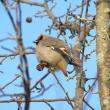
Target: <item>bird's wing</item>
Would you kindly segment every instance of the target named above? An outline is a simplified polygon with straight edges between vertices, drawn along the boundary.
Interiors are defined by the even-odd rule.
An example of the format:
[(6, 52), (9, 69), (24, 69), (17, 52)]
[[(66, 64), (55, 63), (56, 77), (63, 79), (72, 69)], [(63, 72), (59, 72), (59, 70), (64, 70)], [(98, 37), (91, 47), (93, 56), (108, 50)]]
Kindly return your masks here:
[(64, 47), (69, 48), (67, 44), (68, 43), (66, 43), (63, 41), (59, 39), (55, 38), (53, 38), (49, 37), (49, 39), (45, 39), (41, 41), (43, 45), (48, 46), (58, 46), (56, 47), (61, 48)]
[(69, 50), (65, 47), (58, 48), (54, 46), (51, 46), (51, 48), (55, 51), (56, 51), (60, 54), (61, 54), (64, 59), (70, 64), (78, 66), (81, 66), (81, 61), (77, 58), (74, 57), (70, 54), (71, 53), (67, 51)]

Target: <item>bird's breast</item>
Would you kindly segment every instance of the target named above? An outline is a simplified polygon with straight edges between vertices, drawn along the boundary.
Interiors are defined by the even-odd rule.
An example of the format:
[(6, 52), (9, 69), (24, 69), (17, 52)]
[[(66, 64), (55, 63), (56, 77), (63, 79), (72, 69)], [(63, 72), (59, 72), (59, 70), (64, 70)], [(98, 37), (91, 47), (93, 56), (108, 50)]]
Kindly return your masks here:
[(63, 58), (60, 54), (49, 47), (43, 46), (38, 45), (36, 49), (36, 53), (38, 58), (40, 61), (44, 61), (54, 65), (56, 65), (59, 61), (63, 59)]

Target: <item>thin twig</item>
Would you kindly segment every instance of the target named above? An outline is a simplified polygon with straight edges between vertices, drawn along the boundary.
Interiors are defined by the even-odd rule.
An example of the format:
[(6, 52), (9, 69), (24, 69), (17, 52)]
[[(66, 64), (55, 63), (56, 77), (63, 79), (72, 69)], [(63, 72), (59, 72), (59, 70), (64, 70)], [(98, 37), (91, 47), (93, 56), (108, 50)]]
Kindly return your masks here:
[(4, 90), (2, 89), (4, 89), (11, 84), (18, 79), (21, 75), (17, 74), (16, 77), (6, 84), (2, 87), (0, 89)]
[(32, 90), (43, 80), (51, 73), (49, 72), (46, 74), (33, 85), (30, 89), (31, 90)]
[(49, 106), (51, 110), (55, 110), (48, 102), (44, 102), (45, 104)]
[(35, 52), (16, 52), (18, 53), (10, 54), (0, 54), (0, 57), (8, 57), (15, 56), (23, 54), (28, 54), (26, 55), (31, 54), (35, 54)]
[(16, 32), (17, 29), (12, 15), (10, 11), (5, 2), (5, 0), (1, 0), (1, 2), (3, 5), (9, 17), (13, 27), (15, 32)]
[(65, 94), (67, 99), (68, 99), (68, 102), (72, 108), (73, 109), (74, 108), (72, 103), (69, 97), (68, 92), (66, 92), (64, 88), (60, 82), (55, 74), (53, 74), (53, 75), (57, 81), (57, 82), (62, 89)]

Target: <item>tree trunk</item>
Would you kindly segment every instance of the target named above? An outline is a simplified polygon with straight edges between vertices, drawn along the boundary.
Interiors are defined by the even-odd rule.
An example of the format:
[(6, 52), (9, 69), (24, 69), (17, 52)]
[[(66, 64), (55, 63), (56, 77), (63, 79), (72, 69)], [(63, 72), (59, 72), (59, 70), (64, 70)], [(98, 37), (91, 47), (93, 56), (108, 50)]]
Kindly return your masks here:
[(97, 69), (99, 85), (99, 93), (101, 105), (102, 110), (110, 110), (110, 46), (109, 29), (109, 8), (107, 0), (97, 0), (96, 7), (97, 14), (96, 19), (96, 32), (97, 30), (96, 38), (96, 46), (97, 62)]

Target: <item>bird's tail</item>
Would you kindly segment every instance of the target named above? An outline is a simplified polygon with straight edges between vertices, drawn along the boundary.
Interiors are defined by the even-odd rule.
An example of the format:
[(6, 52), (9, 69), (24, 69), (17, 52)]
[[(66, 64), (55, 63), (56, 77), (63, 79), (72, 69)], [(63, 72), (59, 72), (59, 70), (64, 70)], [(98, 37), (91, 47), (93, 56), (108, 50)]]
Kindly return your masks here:
[(81, 67), (82, 65), (80, 58), (76, 57), (75, 58), (72, 54), (71, 56), (68, 56), (69, 64)]

